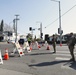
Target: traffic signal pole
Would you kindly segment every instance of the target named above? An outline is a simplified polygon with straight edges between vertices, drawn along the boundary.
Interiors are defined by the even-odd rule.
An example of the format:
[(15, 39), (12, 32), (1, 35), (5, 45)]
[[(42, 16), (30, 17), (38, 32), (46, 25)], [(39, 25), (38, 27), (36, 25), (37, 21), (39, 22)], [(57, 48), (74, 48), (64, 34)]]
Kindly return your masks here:
[(61, 23), (61, 10), (60, 5), (60, 1), (52, 0), (50, 1), (58, 2), (59, 4), (59, 28), (60, 40), (60, 47), (62, 44), (62, 34)]
[(15, 15), (16, 17), (15, 21), (16, 19), (16, 39), (15, 43), (17, 40), (17, 34), (18, 36), (17, 31), (17, 21), (19, 20), (18, 16), (20, 15)]
[(59, 3), (59, 22), (60, 34), (60, 45), (62, 45), (62, 35), (61, 24), (61, 12), (60, 5), (60, 1), (58, 1)]
[(43, 36), (42, 31), (42, 23), (40, 23), (40, 37), (42, 41), (42, 34)]

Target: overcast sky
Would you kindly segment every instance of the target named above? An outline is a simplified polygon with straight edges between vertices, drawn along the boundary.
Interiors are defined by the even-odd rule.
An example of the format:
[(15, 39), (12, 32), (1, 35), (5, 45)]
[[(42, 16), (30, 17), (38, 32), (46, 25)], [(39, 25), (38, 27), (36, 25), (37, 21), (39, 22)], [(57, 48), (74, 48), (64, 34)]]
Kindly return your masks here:
[[(0, 20), (2, 20), (3, 18), (4, 22), (5, 23), (10, 24), (12, 27), (13, 23), (12, 22), (15, 17), (16, 13), (17, 14), (19, 15), (19, 19), (20, 19), (18, 22), (18, 33), (25, 34), (29, 33), (30, 31), (29, 32), (29, 27), (35, 28), (39, 28), (40, 27), (40, 23), (38, 22), (42, 22), (43, 30), (43, 34), (47, 34), (51, 35), (55, 33), (58, 33), (59, 21), (60, 20), (56, 20), (59, 16), (59, 6), (58, 4), (60, 3), (49, 0), (0, 0)], [(76, 0), (59, 0), (61, 5), (61, 15), (63, 15), (66, 11), (67, 13), (63, 16), (61, 18), (61, 26), (63, 31), (63, 35), (64, 34), (72, 32), (76, 33), (76, 6), (75, 6), (76, 4)], [(33, 34), (38, 36), (39, 38), (39, 31), (36, 29)], [(69, 11), (67, 10), (72, 9)], [(53, 23), (51, 22), (56, 21)], [(74, 5), (75, 7), (73, 7)]]

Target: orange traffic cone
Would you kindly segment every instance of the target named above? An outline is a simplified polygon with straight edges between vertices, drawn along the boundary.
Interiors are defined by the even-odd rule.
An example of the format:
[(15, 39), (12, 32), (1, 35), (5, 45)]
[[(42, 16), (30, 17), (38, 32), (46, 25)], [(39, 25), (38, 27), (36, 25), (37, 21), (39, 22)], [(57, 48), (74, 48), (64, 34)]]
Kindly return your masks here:
[(30, 45), (30, 50), (32, 50), (32, 47)]
[(44, 46), (44, 44), (41, 45)]
[(39, 46), (38, 44), (38, 48), (41, 48), (40, 44)]
[(60, 46), (62, 46), (62, 43), (60, 43)]
[(8, 48), (5, 49), (4, 60), (8, 60), (9, 58), (8, 52)]
[(47, 47), (47, 50), (50, 50), (49, 44)]

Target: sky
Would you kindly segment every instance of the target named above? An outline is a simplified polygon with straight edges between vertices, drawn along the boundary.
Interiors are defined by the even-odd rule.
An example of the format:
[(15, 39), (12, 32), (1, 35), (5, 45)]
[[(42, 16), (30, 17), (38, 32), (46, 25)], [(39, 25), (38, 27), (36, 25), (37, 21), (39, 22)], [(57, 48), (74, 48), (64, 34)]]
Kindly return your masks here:
[[(33, 31), (33, 35), (37, 35), (35, 36), (39, 37), (40, 33), (41, 32), (37, 29), (40, 28), (40, 23), (42, 23), (42, 29), (43, 35), (47, 34), (51, 35), (54, 34), (58, 34), (59, 22), (59, 3), (54, 1), (48, 0), (0, 0), (0, 22), (3, 18), (4, 22), (4, 23), (9, 24), (7, 25), (13, 26), (13, 19), (15, 19), (17, 14), (19, 15), (18, 17), (19, 19), (17, 25), (18, 30), (17, 32), (21, 34), (25, 34), (25, 35), (29, 33), (31, 33), (31, 31), (29, 31), (29, 27), (32, 27), (34, 29), (35, 27), (35, 31)], [(61, 17), (61, 27), (63, 31), (63, 34), (66, 34), (72, 32), (76, 33), (76, 6), (75, 6), (76, 4), (76, 0), (58, 0), (60, 1), (61, 15), (64, 15), (62, 16)], [(67, 10), (72, 9), (69, 11)], [(73, 7), (74, 5), (75, 7)]]

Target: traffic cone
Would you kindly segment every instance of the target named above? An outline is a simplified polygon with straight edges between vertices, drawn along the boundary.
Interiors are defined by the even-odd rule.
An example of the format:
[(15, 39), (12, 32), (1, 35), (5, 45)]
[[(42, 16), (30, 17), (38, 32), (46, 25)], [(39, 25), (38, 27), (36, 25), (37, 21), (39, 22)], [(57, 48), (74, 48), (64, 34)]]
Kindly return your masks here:
[(32, 50), (32, 47), (30, 45), (30, 50)]
[(60, 46), (62, 46), (62, 43), (60, 43)]
[(41, 45), (44, 46), (44, 44)]
[(32, 47), (33, 43), (31, 43), (30, 46), (30, 50), (32, 50)]
[(39, 46), (38, 44), (38, 48), (41, 48), (40, 44)]
[(47, 47), (47, 50), (50, 50), (49, 44)]
[(8, 48), (5, 49), (4, 60), (8, 60), (9, 58), (8, 52)]

